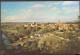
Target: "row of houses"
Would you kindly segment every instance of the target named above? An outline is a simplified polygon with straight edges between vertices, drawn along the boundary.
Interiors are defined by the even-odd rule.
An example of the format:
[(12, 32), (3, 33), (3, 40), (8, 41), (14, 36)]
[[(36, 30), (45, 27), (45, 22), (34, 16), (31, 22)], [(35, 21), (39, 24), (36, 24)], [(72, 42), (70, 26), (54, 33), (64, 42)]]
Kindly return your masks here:
[(64, 23), (59, 22), (59, 23), (56, 24), (60, 26), (58, 27), (60, 31), (61, 30), (73, 30), (73, 29), (77, 31), (79, 31), (79, 29), (78, 24), (74, 24)]
[[(66, 23), (62, 22), (62, 24), (59, 20), (57, 23), (53, 24), (48, 24), (47, 26), (49, 26), (53, 28), (55, 30), (67, 30), (72, 29), (70, 30), (75, 29), (76, 31), (80, 31), (79, 30), (78, 24), (74, 24)], [(31, 27), (35, 27), (35, 26), (43, 28), (46, 26), (44, 24), (39, 24), (32, 22), (34, 23), (28, 24), (24, 24), (24, 27), (27, 27), (29, 24)]]
[(60, 21), (54, 24), (49, 24), (49, 26), (56, 30), (60, 30), (58, 31), (64, 30), (68, 30), (66, 31), (70, 30), (74, 30), (73, 29), (77, 31), (79, 31), (80, 29), (79, 30), (79, 25), (78, 24), (74, 24), (64, 23), (65, 22), (61, 23)]

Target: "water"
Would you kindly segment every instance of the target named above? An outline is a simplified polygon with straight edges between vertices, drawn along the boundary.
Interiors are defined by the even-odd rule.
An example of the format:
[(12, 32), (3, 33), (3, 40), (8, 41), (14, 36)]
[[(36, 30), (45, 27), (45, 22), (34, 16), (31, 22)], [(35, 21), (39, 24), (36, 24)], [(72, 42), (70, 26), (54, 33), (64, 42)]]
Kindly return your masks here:
[(5, 39), (7, 39), (7, 37), (3, 34), (2, 33), (2, 38)]
[[(6, 45), (11, 44), (11, 43), (7, 37), (3, 34), (2, 35), (2, 39), (4, 39), (4, 44)], [(12, 49), (12, 46), (8, 46), (7, 49)], [(20, 47), (16, 46), (14, 47), (17, 49)]]

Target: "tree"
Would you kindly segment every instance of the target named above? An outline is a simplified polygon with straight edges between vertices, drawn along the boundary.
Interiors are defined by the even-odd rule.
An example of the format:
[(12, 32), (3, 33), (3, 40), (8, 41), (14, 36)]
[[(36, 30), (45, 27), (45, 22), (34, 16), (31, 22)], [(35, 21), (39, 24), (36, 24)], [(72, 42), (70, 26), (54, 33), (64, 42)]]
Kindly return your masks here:
[(39, 30), (39, 33), (43, 34), (48, 32), (52, 32), (53, 30), (53, 28), (46, 26), (45, 27)]
[(78, 22), (80, 22), (80, 14), (77, 19), (78, 19)]
[(79, 27), (80, 30), (80, 14), (77, 19), (78, 19)]

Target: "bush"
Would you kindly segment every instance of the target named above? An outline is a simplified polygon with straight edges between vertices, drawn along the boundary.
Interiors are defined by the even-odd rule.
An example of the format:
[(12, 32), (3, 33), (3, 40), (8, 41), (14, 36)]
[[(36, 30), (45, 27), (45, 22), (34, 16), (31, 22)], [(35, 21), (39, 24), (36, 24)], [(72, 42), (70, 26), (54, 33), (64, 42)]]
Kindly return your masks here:
[(52, 32), (53, 30), (53, 28), (46, 26), (44, 28), (38, 31), (39, 33), (43, 34), (48, 32)]
[[(66, 42), (59, 39), (58, 39), (53, 35), (54, 36), (50, 36), (45, 38), (45, 37), (40, 40), (38, 44), (38, 46), (43, 53), (60, 53), (63, 49), (60, 48), (65, 48), (65, 44)], [(63, 42), (63, 43), (62, 44), (62, 42)], [(63, 50), (63, 52), (64, 52), (64, 51)]]

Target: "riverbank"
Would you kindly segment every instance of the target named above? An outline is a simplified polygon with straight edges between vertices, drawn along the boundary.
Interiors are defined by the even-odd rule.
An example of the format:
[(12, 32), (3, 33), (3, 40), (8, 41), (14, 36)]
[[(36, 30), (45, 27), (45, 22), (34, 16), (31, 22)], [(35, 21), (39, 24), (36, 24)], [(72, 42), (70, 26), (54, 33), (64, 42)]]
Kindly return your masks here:
[(36, 50), (38, 51), (29, 51), (25, 50), (27, 51), (22, 50), (18, 49), (20, 50), (5, 50), (1, 52), (2, 54), (3, 55), (32, 55), (37, 54), (41, 54), (40, 51)]
[(34, 51), (30, 51), (29, 53), (29, 51), (17, 50), (5, 50), (3, 54), (1, 55), (76, 55), (76, 53), (69, 54), (67, 53), (62, 54), (60, 53), (42, 53), (38, 50)]
[[(6, 47), (6, 49), (12, 49), (13, 47), (12, 46), (8, 46), (6, 45), (11, 44), (10, 40), (4, 35), (6, 34), (2, 34), (2, 39), (4, 43), (4, 44)], [(18, 46), (14, 46), (14, 48), (18, 49)]]

